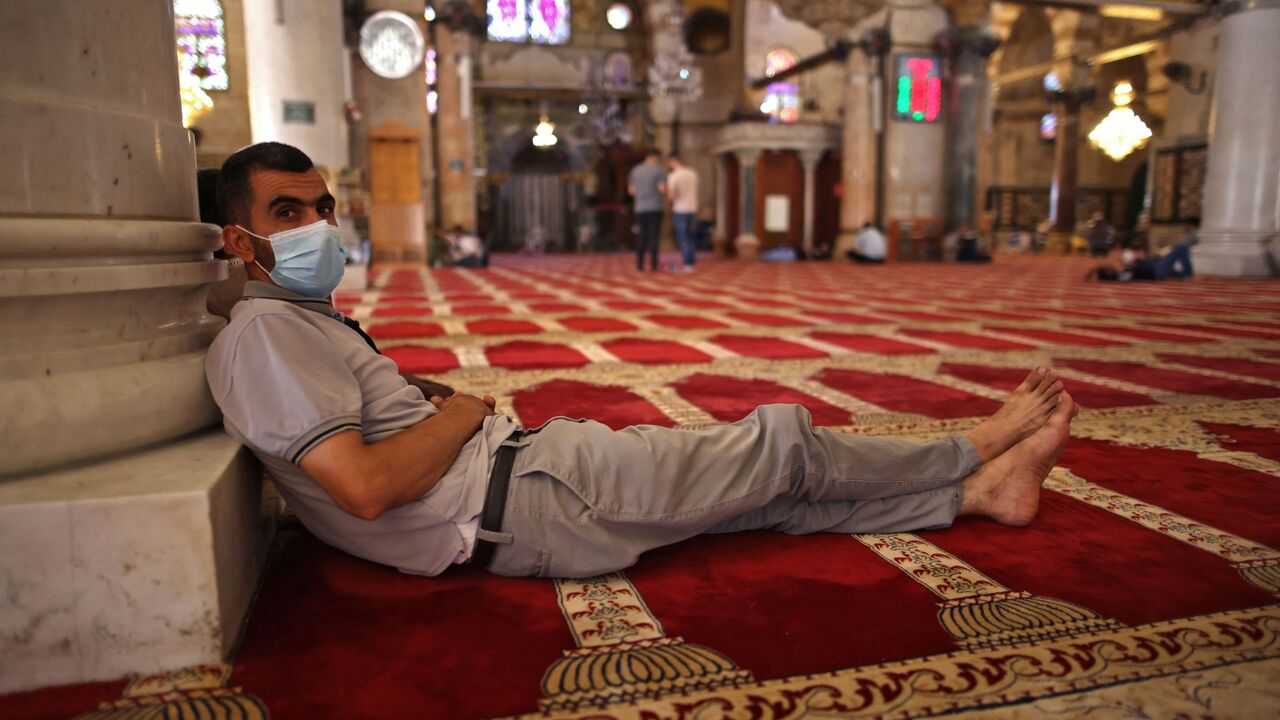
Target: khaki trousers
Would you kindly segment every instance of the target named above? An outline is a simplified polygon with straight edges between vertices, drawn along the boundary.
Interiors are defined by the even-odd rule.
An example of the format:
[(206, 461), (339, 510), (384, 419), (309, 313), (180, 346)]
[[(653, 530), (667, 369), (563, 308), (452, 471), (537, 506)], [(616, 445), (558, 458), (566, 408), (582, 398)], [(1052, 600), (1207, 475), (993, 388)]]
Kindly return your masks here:
[(701, 534), (770, 529), (795, 534), (819, 532), (860, 533), (901, 532), (950, 526), (961, 506), (962, 480), (979, 466), (978, 452), (966, 438), (954, 437), (927, 443), (840, 434), (812, 426), (808, 411), (797, 405), (763, 405), (737, 423), (687, 432), (646, 425), (614, 431), (596, 422), (553, 419), (535, 433), (511, 442), (518, 445), (501, 533), (480, 532), (482, 537), (500, 543), (489, 570), (507, 576), (585, 577), (623, 569), (635, 563), (642, 553)]

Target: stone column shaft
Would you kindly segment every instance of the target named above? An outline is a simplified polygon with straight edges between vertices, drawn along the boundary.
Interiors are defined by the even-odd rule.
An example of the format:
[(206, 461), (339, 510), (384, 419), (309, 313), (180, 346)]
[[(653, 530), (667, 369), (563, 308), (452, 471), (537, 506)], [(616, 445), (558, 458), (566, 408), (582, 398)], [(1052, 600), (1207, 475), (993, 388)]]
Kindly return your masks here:
[(981, 53), (982, 27), (968, 26), (959, 29), (961, 47), (955, 62), (955, 71), (950, 98), (947, 182), (947, 226), (953, 228), (963, 221), (971, 227), (975, 225), (977, 202), (977, 147), (986, 92), (986, 57)]
[(1280, 272), (1267, 258), (1267, 245), (1280, 239), (1280, 75), (1276, 71), (1280, 64), (1280, 1), (1258, 0), (1249, 3), (1236, 1), (1224, 5), (1215, 83), (1212, 136), (1210, 143), (1200, 244), (1193, 249), (1194, 270), (1203, 274), (1233, 276), (1263, 276)]
[(464, 30), (452, 31), (442, 24), (437, 28), (438, 96), (437, 129), (439, 133), (437, 158), (440, 205), (438, 213), (440, 227), (449, 228), (458, 225), (469, 230), (476, 229), (474, 162), (475, 146), (474, 114), (471, 101), (472, 70), (471, 65), (472, 37)]
[(816, 169), (824, 151), (820, 150), (801, 150), (799, 155), (804, 171), (804, 196), (802, 246), (806, 256), (812, 255), (814, 241), (815, 191), (815, 183)]
[(728, 222), (727, 213), (727, 172), (725, 168), (725, 158), (720, 155), (713, 156), (715, 171), (715, 237), (723, 238), (727, 233)]
[(51, 685), (98, 681), (225, 660), (252, 595), (270, 531), (269, 512), (262, 512), (261, 468), (222, 428), (203, 373), (208, 345), (222, 324), (205, 310), (206, 286), (227, 277), (226, 263), (210, 255), (222, 243), (218, 227), (197, 223), (194, 143), (181, 123), (172, 0), (85, 3), (77, 0), (4, 0), (0, 7), (0, 288), (0, 533), (0, 694)]
[(842, 192), (840, 204), (840, 234), (842, 241), (847, 238), (851, 241), (863, 224), (875, 218), (876, 169), (875, 146), (877, 139), (873, 128), (871, 86), (873, 76), (869, 61), (860, 50), (849, 55), (847, 63), (847, 77), (842, 144)]
[(740, 183), (740, 200), (739, 204), (740, 214), (740, 236), (755, 236), (755, 172), (760, 151), (754, 149), (735, 151), (739, 161)]

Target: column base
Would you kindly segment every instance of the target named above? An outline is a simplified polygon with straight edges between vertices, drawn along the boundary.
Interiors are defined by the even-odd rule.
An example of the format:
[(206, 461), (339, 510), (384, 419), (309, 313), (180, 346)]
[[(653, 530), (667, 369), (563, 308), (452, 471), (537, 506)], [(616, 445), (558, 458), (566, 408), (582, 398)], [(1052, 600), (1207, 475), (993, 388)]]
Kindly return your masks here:
[(1192, 264), (1197, 275), (1232, 277), (1272, 277), (1280, 273), (1277, 263), (1269, 254), (1269, 243), (1280, 242), (1280, 231), (1262, 232), (1202, 231), (1197, 234), (1200, 241), (1192, 250)]
[(852, 262), (847, 254), (849, 251), (857, 249), (857, 240), (858, 230), (851, 230), (841, 229), (835, 241), (832, 256), (833, 261)]
[(1057, 231), (1050, 231), (1041, 253), (1064, 255), (1073, 254), (1078, 250), (1086, 254), (1088, 250), (1087, 241), (1071, 232)]
[(278, 499), (263, 492), (261, 467), (246, 449), (218, 428), (150, 449), (75, 467), (5, 480), (0, 483), (0, 583), (6, 600), (0, 607), (0, 656), (5, 658), (0, 694), (56, 685), (116, 679), (131, 673), (149, 673), (225, 661), (234, 646), (258, 582), (277, 515)]
[(754, 261), (759, 259), (761, 242), (754, 234), (744, 233), (735, 238), (734, 242), (734, 246), (738, 260)]
[(730, 238), (723, 234), (717, 234), (712, 237), (713, 258), (718, 259), (728, 259), (733, 257), (733, 246)]

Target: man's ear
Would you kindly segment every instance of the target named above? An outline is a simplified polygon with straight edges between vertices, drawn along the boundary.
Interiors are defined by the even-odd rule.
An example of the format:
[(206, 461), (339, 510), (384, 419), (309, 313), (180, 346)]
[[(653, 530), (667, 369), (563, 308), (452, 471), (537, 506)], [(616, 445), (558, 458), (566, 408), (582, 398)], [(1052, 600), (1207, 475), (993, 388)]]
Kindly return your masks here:
[(224, 245), (224, 250), (229, 254), (241, 258), (248, 265), (253, 263), (256, 258), (256, 249), (252, 238), (245, 232), (235, 225), (228, 225), (223, 227), (222, 234)]

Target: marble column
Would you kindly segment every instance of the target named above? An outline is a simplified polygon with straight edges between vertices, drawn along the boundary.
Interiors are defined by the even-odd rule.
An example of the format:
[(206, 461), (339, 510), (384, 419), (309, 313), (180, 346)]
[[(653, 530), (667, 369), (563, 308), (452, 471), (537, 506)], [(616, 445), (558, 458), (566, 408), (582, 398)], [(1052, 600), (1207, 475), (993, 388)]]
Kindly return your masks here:
[(875, 204), (877, 173), (875, 150), (878, 134), (873, 127), (873, 115), (871, 86), (874, 74), (870, 67), (874, 61), (868, 58), (858, 49), (848, 57), (842, 136), (842, 176), (840, 206), (840, 229), (833, 258), (847, 260), (846, 251), (855, 248), (857, 232), (865, 222), (874, 221), (876, 214)]
[(1275, 0), (1234, 1), (1223, 4), (1212, 124), (1200, 243), (1192, 251), (1196, 273), (1226, 276), (1267, 276), (1280, 271), (1267, 260), (1267, 245), (1280, 237), (1280, 75), (1276, 71), (1280, 63), (1280, 4)]
[(77, 0), (8, 0), (0, 5), (0, 243), (0, 434), (0, 598), (0, 693), (54, 684), (92, 681), (222, 660), (233, 644), (261, 567), (270, 526), (261, 519), (261, 473), (245, 451), (216, 426), (220, 418), (203, 377), (207, 347), (222, 324), (205, 312), (206, 286), (227, 276), (226, 264), (210, 256), (220, 244), (219, 228), (197, 223), (194, 145), (180, 122), (172, 3), (168, 0), (86, 4)]
[(802, 247), (807, 257), (812, 255), (814, 242), (815, 190), (816, 169), (819, 162), (824, 153), (822, 149), (804, 149), (797, 152), (804, 171), (804, 205)]
[(728, 181), (724, 155), (714, 154), (713, 159), (715, 171), (715, 225), (713, 237), (713, 246), (716, 257), (721, 258), (727, 256), (726, 247), (730, 239), (727, 236), (728, 220), (727, 216), (728, 192)]
[[(424, 264), (427, 254), (427, 234), (437, 217), (434, 199), (435, 159), (432, 146), (432, 129), (425, 101), (426, 90), (425, 73), (420, 68), (399, 79), (384, 78), (374, 73), (356, 53), (351, 58), (353, 92), (362, 118), (352, 129), (354, 140), (352, 147), (353, 163), (364, 169), (369, 193), (367, 212), (372, 264), (387, 263)], [(416, 23), (425, 36), (429, 37), (420, 0), (365, 0), (366, 12), (401, 11)], [(417, 154), (417, 165), (400, 153), (414, 149)], [(401, 148), (391, 152), (385, 143), (394, 143)]]
[(760, 153), (760, 149), (735, 150), (740, 170), (739, 195), (740, 221), (740, 232), (734, 243), (739, 259), (753, 260), (758, 257), (760, 241), (755, 233), (756, 198), (755, 175), (758, 158)]
[(1052, 253), (1063, 253), (1069, 251), (1071, 240), (1075, 233), (1078, 180), (1078, 153), (1080, 129), (1080, 106), (1093, 96), (1092, 87), (1055, 93), (1054, 99), (1054, 112), (1057, 120), (1053, 176), (1050, 191), (1050, 215), (1051, 229), (1046, 251)]
[(955, 58), (949, 109), (947, 175), (947, 228), (954, 228), (962, 222), (972, 227), (976, 226), (977, 195), (977, 148), (986, 93), (986, 59), (995, 46), (988, 39), (979, 25), (958, 28), (959, 47)]
[(437, 126), (438, 142), (439, 223), (442, 228), (460, 226), (469, 230), (476, 230), (474, 160), (475, 148), (472, 94), (472, 38), (464, 26), (453, 29), (441, 22), (437, 28), (438, 96)]

